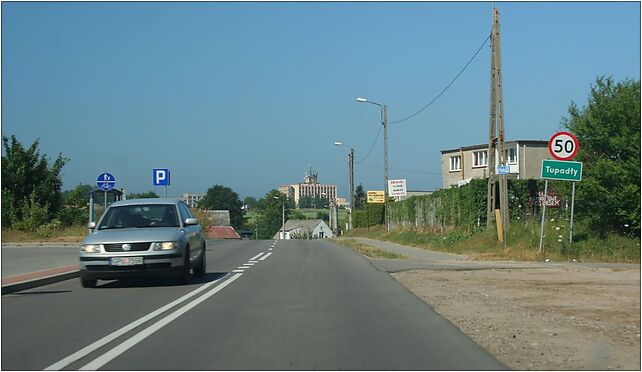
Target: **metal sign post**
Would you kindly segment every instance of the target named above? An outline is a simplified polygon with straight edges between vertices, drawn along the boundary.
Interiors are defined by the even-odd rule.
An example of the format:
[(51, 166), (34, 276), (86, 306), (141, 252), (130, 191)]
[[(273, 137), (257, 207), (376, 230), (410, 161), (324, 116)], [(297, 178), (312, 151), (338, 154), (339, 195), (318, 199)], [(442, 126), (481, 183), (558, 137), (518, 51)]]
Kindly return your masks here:
[(548, 182), (548, 180), (545, 181), (544, 197), (542, 209), (541, 229), (540, 234), (539, 252), (541, 253), (543, 249), (543, 238), (544, 234), (545, 216), (547, 200)]
[(572, 182), (572, 195), (571, 208), (570, 223), (569, 242), (572, 243), (573, 239), (573, 228), (574, 208), (575, 187), (576, 182)]

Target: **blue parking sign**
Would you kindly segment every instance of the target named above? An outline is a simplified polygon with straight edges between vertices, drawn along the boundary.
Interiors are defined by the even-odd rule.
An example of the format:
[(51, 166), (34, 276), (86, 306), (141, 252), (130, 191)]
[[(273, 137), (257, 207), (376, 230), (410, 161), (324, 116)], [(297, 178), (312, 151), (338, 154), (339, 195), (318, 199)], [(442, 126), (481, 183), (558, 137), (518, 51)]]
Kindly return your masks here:
[(153, 185), (156, 186), (169, 186), (170, 184), (170, 174), (169, 169), (164, 168), (160, 168), (156, 169), (157, 168), (153, 169)]

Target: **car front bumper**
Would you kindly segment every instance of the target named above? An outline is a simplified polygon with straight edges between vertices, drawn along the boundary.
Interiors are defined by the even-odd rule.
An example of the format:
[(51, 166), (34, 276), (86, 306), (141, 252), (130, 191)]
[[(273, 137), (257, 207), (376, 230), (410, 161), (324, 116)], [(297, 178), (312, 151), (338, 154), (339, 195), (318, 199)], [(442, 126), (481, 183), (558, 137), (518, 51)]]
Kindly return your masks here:
[[(80, 256), (80, 276), (85, 279), (103, 279), (108, 280), (128, 277), (147, 276), (171, 276), (180, 274), (183, 269), (184, 258), (182, 253), (176, 252), (177, 253), (157, 254), (153, 255), (145, 254), (122, 256), (124, 255), (106, 255), (100, 254), (94, 255), (86, 254)], [(111, 257), (143, 257), (143, 264), (123, 266), (116, 266), (111, 264)]]

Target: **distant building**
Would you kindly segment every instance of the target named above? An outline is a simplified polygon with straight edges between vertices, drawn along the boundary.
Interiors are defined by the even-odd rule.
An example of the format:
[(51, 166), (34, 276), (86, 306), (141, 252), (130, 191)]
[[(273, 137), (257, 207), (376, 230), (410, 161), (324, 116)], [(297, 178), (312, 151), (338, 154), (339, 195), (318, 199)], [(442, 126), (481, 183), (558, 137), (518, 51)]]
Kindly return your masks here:
[[(441, 151), (443, 186), (445, 188), (464, 185), (474, 178), (489, 178), (488, 161), (488, 143), (479, 145), (467, 146), (454, 149)], [(541, 166), (542, 160), (552, 158), (548, 151), (548, 141), (534, 140), (518, 140), (504, 142), (506, 165), (510, 167), (508, 178), (527, 179), (541, 179)], [(499, 159), (497, 153), (495, 159)]]
[(310, 166), (308, 172), (306, 172), (303, 183), (287, 185), (281, 185), (278, 190), (289, 198), (294, 200), (298, 208), (301, 198), (307, 196), (313, 197), (327, 198), (329, 202), (335, 202), (337, 198), (337, 189), (336, 185), (326, 184), (320, 184), (318, 181), (318, 172), (313, 172)]
[(182, 199), (190, 208), (194, 208), (197, 207), (198, 202), (204, 198), (206, 194), (204, 193), (187, 193), (183, 194)]
[(290, 220), (286, 221), (284, 231), (285, 229), (285, 237), (283, 238), (283, 231), (279, 230), (274, 236), (273, 239), (317, 239), (334, 238), (334, 234), (328, 225), (322, 219), (317, 219), (313, 220)]
[(337, 207), (342, 208), (349, 208), (350, 205), (346, 198), (341, 197), (337, 197), (336, 200)]

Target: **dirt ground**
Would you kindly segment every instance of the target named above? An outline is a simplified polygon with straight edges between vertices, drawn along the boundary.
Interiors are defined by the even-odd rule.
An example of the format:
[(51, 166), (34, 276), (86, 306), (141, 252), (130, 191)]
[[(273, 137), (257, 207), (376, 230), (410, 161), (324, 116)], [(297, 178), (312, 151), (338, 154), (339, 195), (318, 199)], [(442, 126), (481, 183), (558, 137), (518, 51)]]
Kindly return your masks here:
[(549, 268), (494, 269), (458, 271), (446, 270), (417, 270), (394, 273), (393, 277), (405, 286), (511, 369), (526, 370), (640, 370), (640, 269), (568, 267), (553, 266)]

